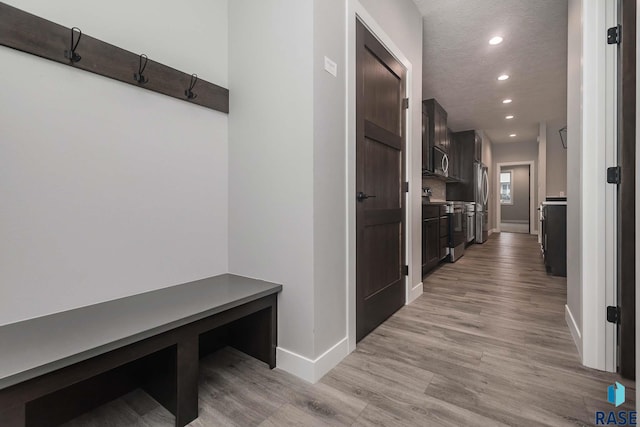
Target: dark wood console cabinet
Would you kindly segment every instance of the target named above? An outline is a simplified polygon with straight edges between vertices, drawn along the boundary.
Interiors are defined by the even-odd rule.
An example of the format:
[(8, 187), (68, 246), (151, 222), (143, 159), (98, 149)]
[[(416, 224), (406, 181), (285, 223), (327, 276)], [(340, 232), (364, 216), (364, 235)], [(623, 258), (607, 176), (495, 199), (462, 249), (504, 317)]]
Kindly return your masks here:
[(567, 236), (567, 218), (566, 213), (567, 209), (566, 202), (563, 204), (544, 204), (542, 207), (542, 239), (542, 250), (545, 266), (548, 272), (556, 276), (566, 277), (567, 263), (566, 253), (567, 249), (566, 234)]

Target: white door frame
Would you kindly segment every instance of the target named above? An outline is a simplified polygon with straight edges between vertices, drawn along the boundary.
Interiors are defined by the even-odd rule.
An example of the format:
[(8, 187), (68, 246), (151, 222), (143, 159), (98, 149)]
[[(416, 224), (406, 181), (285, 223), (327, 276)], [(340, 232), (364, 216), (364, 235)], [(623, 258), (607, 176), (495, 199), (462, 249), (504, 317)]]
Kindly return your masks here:
[(536, 214), (537, 210), (535, 201), (536, 199), (535, 195), (536, 171), (535, 166), (536, 162), (533, 160), (513, 162), (496, 163), (496, 177), (497, 181), (495, 204), (496, 202), (496, 216), (497, 220), (496, 227), (497, 231), (500, 232), (501, 218), (500, 189), (500, 172), (502, 167), (519, 166), (529, 166), (530, 173), (529, 184), (530, 197), (529, 216), (530, 234), (534, 235), (538, 235), (538, 217)]
[[(604, 306), (617, 306), (617, 261), (618, 257), (617, 238), (617, 207), (618, 201), (617, 187), (613, 185), (605, 185), (605, 204), (604, 208), (605, 222), (605, 240), (604, 244), (605, 250), (605, 285)], [(605, 50), (605, 62), (604, 95), (606, 104), (614, 107), (599, 110), (604, 113), (605, 131), (605, 161), (607, 165), (618, 165), (618, 122), (617, 106), (618, 102), (617, 85), (617, 48)], [(606, 322), (604, 330), (604, 345), (605, 349), (604, 362), (604, 370), (611, 372), (617, 372), (617, 339), (618, 329), (616, 324)], [(605, 19), (607, 28), (616, 25), (618, 20), (618, 1), (611, 1), (605, 3)]]
[(580, 257), (581, 293), (581, 352), (583, 364), (591, 368), (615, 372), (617, 366), (616, 325), (606, 322), (606, 306), (616, 304), (617, 297), (616, 269), (616, 187), (606, 183), (606, 167), (617, 164), (617, 70), (616, 47), (602, 42), (602, 34), (608, 28), (617, 24), (617, 2), (604, 0), (584, 0), (582, 14), (583, 28), (581, 126), (581, 170), (567, 173), (580, 173), (581, 253)]
[[(347, 305), (347, 333), (348, 351), (353, 352), (356, 347), (356, 199), (356, 98), (355, 94), (356, 68), (356, 19), (359, 19), (378, 40), (406, 69), (406, 97), (410, 96), (414, 76), (411, 62), (407, 58), (371, 15), (367, 11), (358, 0), (347, 0), (346, 25), (346, 56), (345, 61), (347, 65), (346, 136), (346, 154), (347, 186), (346, 194), (347, 216), (347, 231), (346, 236), (347, 258), (346, 297)], [(412, 213), (410, 193), (405, 193), (405, 262), (409, 267), (410, 275), (405, 277), (406, 303), (410, 302), (422, 293), (422, 283), (413, 287), (410, 279), (412, 270), (422, 267), (413, 265), (411, 248), (414, 238), (420, 238), (412, 233), (412, 220), (417, 214)], [(411, 102), (406, 114), (405, 133), (405, 180), (410, 183), (410, 188), (418, 188), (411, 178), (411, 157), (416, 156), (422, 156), (420, 152), (412, 154), (412, 118), (413, 108)]]

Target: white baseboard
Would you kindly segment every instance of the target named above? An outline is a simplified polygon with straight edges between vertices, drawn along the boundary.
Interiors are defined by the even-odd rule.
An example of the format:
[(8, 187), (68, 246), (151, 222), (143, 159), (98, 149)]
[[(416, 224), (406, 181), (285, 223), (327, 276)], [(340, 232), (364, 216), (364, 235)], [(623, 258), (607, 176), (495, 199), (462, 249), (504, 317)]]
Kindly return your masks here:
[(500, 229), (496, 228), (492, 228), (494, 229), (489, 229), (488, 233), (488, 237), (489, 236), (495, 233), (499, 233), (500, 231)]
[(281, 369), (313, 384), (319, 380), (349, 354), (347, 337), (345, 337), (317, 358), (313, 360), (292, 352), (281, 347), (277, 347), (276, 352), (276, 364), (277, 368)]
[(575, 320), (568, 305), (565, 305), (565, 320), (569, 328), (575, 344), (579, 352), (582, 361), (583, 352), (582, 347), (582, 339), (580, 329), (575, 321)]
[(420, 282), (420, 283), (413, 287), (412, 289), (408, 290), (408, 293), (406, 301), (406, 305), (410, 304), (412, 302), (422, 295), (423, 291), (423, 282)]

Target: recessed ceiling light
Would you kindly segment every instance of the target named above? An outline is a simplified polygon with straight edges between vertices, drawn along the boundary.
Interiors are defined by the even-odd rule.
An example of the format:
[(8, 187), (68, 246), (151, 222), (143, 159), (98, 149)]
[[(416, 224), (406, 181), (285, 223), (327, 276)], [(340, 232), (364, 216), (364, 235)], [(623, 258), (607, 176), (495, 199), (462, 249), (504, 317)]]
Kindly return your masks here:
[(503, 40), (503, 38), (499, 36), (495, 36), (489, 40), (489, 44), (492, 45), (496, 45), (500, 44)]
[(515, 118), (514, 117), (513, 115), (512, 115), (508, 115), (504, 118), (508, 120)]
[(512, 100), (510, 99), (506, 99), (501, 102), (504, 104), (508, 104), (512, 102)]
[(503, 81), (509, 79), (510, 77), (509, 75), (503, 74), (498, 77), (498, 80)]
[(511, 134), (508, 136), (513, 137), (511, 138), (518, 136), (515, 134)]

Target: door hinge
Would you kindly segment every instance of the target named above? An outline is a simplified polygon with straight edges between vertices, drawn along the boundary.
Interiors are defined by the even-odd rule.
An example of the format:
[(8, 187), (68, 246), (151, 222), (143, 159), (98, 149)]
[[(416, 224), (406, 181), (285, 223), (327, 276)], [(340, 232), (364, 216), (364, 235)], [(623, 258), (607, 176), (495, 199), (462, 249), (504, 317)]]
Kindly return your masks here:
[(620, 320), (620, 307), (616, 306), (608, 306), (607, 309), (607, 322), (611, 323), (618, 324)]
[(409, 182), (404, 182), (403, 184), (403, 188), (404, 192), (409, 192)]
[(408, 265), (404, 265), (402, 271), (403, 269), (403, 274), (404, 276), (408, 276), (409, 274), (409, 267)]
[(612, 184), (620, 184), (621, 182), (621, 167), (619, 166), (613, 166), (615, 167), (611, 167), (607, 168), (607, 183)]
[(402, 108), (404, 109), (408, 109), (409, 107), (409, 98), (403, 98), (402, 103)]
[(612, 44), (620, 44), (621, 42), (621, 33), (622, 29), (621, 25), (617, 25), (617, 26), (609, 28), (607, 31), (607, 43), (611, 45)]

